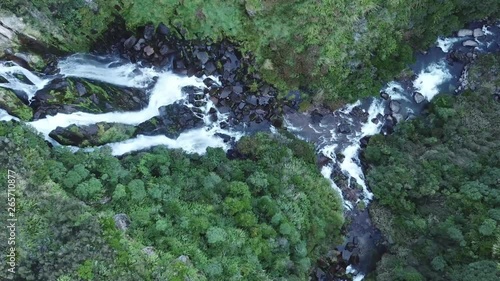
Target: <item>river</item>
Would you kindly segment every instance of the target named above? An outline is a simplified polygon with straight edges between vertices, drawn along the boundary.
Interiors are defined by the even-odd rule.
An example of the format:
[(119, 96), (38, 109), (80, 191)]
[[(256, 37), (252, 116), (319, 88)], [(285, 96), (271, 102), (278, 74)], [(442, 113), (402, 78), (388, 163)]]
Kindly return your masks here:
[[(376, 92), (373, 97), (360, 100), (353, 104), (346, 105), (337, 111), (308, 114), (290, 111), (284, 116), (286, 128), (298, 137), (315, 145), (319, 156), (323, 157), (321, 172), (324, 177), (329, 179), (333, 188), (342, 196), (347, 215), (353, 218), (347, 239), (357, 238), (361, 252), (359, 265), (349, 266), (348, 270), (356, 275), (355, 280), (362, 280), (365, 272), (373, 270), (375, 257), (371, 253), (379, 250), (374, 237), (380, 234), (372, 227), (367, 211), (358, 210), (357, 205), (362, 203), (367, 206), (374, 197), (365, 181), (359, 154), (367, 137), (377, 134), (387, 134), (391, 132), (391, 124), (418, 116), (427, 103), (439, 93), (455, 93), (460, 85), (465, 66), (463, 62), (449, 60), (449, 53), (454, 52), (475, 55), (479, 53), (494, 52), (500, 49), (500, 26), (488, 26), (475, 23), (470, 25), (470, 29), (480, 28), (481, 36), (470, 35), (462, 37), (438, 38), (435, 45), (426, 52), (416, 54), (416, 62), (409, 67), (415, 75), (409, 79), (388, 82), (381, 91), (383, 98)], [(12, 89), (24, 99), (31, 101), (36, 93), (58, 77), (78, 77), (124, 87), (142, 89), (148, 92), (149, 100), (147, 107), (137, 111), (124, 111), (95, 114), (86, 112), (60, 113), (27, 123), (43, 135), (52, 145), (61, 145), (49, 136), (50, 132), (58, 127), (67, 127), (73, 124), (82, 126), (102, 122), (126, 124), (135, 126), (159, 114), (159, 107), (180, 102), (191, 108), (197, 108), (197, 114), (203, 119), (204, 127), (182, 131), (177, 138), (170, 138), (164, 135), (140, 135), (125, 141), (107, 144), (116, 156), (161, 145), (171, 148), (180, 148), (190, 153), (204, 153), (207, 147), (220, 147), (226, 150), (232, 145), (220, 135), (230, 136), (235, 142), (244, 135), (255, 132), (243, 126), (233, 127), (222, 126), (227, 121), (228, 113), (220, 113), (207, 94), (200, 104), (189, 103), (188, 94), (182, 88), (193, 86), (202, 89), (206, 87), (203, 81), (206, 77), (199, 78), (177, 75), (168, 70), (157, 70), (111, 57), (106, 57), (84, 54), (76, 54), (59, 60), (58, 67), (61, 71), (56, 75), (44, 75), (32, 72), (12, 62), (0, 62), (1, 87)], [(17, 118), (0, 109), (0, 120), (5, 121)], [(271, 124), (259, 129), (276, 133), (276, 129)], [(210, 77), (216, 83), (220, 83), (217, 77)], [(342, 183), (337, 180), (342, 173)], [(72, 147), (74, 151), (80, 148)]]

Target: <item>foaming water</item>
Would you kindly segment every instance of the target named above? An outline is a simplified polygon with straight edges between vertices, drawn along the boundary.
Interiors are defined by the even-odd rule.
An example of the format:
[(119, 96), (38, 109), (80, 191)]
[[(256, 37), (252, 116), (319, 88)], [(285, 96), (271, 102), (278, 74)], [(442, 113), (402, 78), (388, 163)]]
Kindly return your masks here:
[(444, 53), (448, 53), (453, 47), (457, 42), (461, 42), (467, 39), (464, 37), (456, 37), (452, 38), (440, 37), (436, 40), (436, 44)]
[(6, 110), (0, 109), (0, 121), (7, 121), (14, 120), (19, 121), (19, 119), (15, 117), (8, 114)]
[(439, 87), (442, 84), (452, 78), (452, 76), (449, 71), (444, 60), (437, 63), (433, 63), (423, 70), (420, 73), (417, 78), (413, 83), (414, 88), (419, 92), (429, 101), (440, 92)]
[[(60, 113), (27, 123), (44, 135), (45, 139), (54, 145), (59, 145), (56, 141), (49, 137), (50, 132), (59, 127), (67, 127), (71, 125), (85, 126), (103, 122), (137, 125), (159, 115), (159, 107), (181, 102), (193, 109), (198, 109), (194, 113), (204, 121), (205, 127), (182, 132), (175, 140), (162, 135), (158, 136), (147, 136), (141, 135), (125, 141), (106, 144), (111, 147), (113, 155), (121, 155), (131, 152), (161, 145), (171, 148), (180, 148), (188, 152), (203, 154), (207, 147), (220, 147), (228, 150), (229, 145), (220, 137), (215, 134), (224, 134), (237, 140), (245, 134), (221, 128), (220, 123), (226, 121), (228, 114), (221, 114), (210, 100), (207, 95), (203, 98), (203, 105), (197, 107), (187, 102), (187, 95), (181, 90), (188, 86), (201, 89), (206, 88), (202, 80), (208, 77), (199, 78), (176, 75), (169, 71), (157, 71), (153, 69), (140, 67), (136, 64), (126, 63), (109, 58), (78, 54), (59, 61), (60, 75), (89, 79), (130, 88), (145, 88), (155, 83), (153, 88), (149, 90), (149, 101), (147, 107), (139, 111), (121, 112), (114, 112), (99, 114), (77, 112), (69, 114)], [(41, 89), (54, 78), (41, 79), (27, 70), (17, 65), (10, 63), (3, 63), (0, 68), (0, 75), (8, 80), (10, 84), (0, 84), (15, 90), (26, 92), (31, 99), (37, 90)], [(21, 82), (11, 73), (22, 73), (35, 85), (29, 85)], [(3, 110), (0, 110), (0, 121), (6, 121), (16, 119)], [(218, 122), (212, 122), (208, 113), (215, 110)], [(68, 146), (72, 151), (76, 151), (80, 148)], [(85, 148), (84, 151), (90, 151), (96, 148)], [(209, 77), (217, 83), (218, 79), (214, 77)]]
[(61, 74), (67, 77), (76, 77), (99, 81), (120, 86), (136, 88), (145, 88), (152, 82), (152, 78), (157, 76), (160, 74), (152, 68), (144, 68), (136, 64), (126, 63), (120, 60), (103, 57), (79, 54), (75, 54), (59, 62), (58, 65)]
[[(20, 91), (26, 94), (28, 101), (34, 96), (37, 91), (44, 88), (48, 83), (52, 79), (42, 79), (37, 76), (28, 70), (14, 63), (15, 62), (0, 62), (0, 77), (2, 77), (8, 82), (4, 83), (0, 83), (0, 87), (8, 88), (14, 90)], [(25, 77), (28, 81), (23, 81), (15, 75), (21, 75)]]
[[(184, 77), (178, 76), (170, 72), (157, 73), (159, 78), (150, 95), (150, 100), (147, 107), (141, 111), (123, 112), (113, 112), (101, 114), (97, 114), (78, 112), (67, 114), (61, 113), (28, 123), (48, 138), (49, 133), (58, 127), (67, 127), (73, 124), (81, 126), (94, 124), (100, 122), (118, 123), (132, 125), (137, 125), (159, 114), (158, 108), (162, 106), (168, 105), (185, 98), (185, 94), (182, 93), (182, 88), (188, 86), (204, 87), (204, 84), (197, 77)], [(108, 75), (107, 80), (114, 79)]]

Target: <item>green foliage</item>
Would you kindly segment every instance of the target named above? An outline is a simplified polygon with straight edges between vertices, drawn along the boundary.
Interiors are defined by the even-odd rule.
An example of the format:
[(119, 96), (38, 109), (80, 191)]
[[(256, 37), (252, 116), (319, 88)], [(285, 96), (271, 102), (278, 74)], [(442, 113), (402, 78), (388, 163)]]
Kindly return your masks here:
[[(400, 124), (393, 135), (372, 137), (364, 155), (370, 167), (367, 174), (368, 181), (378, 199), (377, 214), (391, 213), (391, 219), (375, 220), (394, 242), (390, 256), (401, 257), (399, 263), (388, 263), (382, 260), (377, 269), (377, 279), (386, 280), (386, 273), (410, 266), (428, 280), (500, 280), (500, 271), (495, 265), (499, 257), (492, 257), (497, 242), (500, 196), (498, 185), (498, 168), (500, 164), (500, 120), (498, 116), (499, 105), (492, 97), (493, 92), (487, 87), (478, 87), (477, 93), (469, 92), (459, 96), (440, 96), (432, 103), (429, 115), (423, 118)], [(470, 70), (474, 73), (479, 68), (495, 67), (491, 61), (499, 62), (498, 57), (490, 56), (482, 59)], [(483, 76), (489, 82), (488, 75)]]
[(86, 50), (93, 41), (98, 41), (110, 22), (117, 16), (123, 17), (131, 30), (150, 22), (156, 23), (165, 22), (177, 35), (190, 39), (218, 39), (227, 38), (240, 43), (243, 51), (253, 53), (257, 60), (256, 68), (262, 72), (264, 79), (283, 90), (306, 88), (315, 93), (321, 93), (321, 98), (312, 100), (324, 102), (335, 108), (346, 101), (351, 101), (377, 93), (382, 84), (396, 75), (411, 62), (414, 48), (425, 49), (436, 40), (437, 35), (447, 35), (469, 21), (499, 16), (500, 4), (497, 0), (475, 1), (458, 0), (437, 2), (432, 0), (378, 1), (371, 0), (357, 1), (334, 0), (322, 1), (230, 0), (192, 0), (188, 1), (172, 0), (96, 0), (92, 1), (78, 0), (35, 0), (24, 6), (17, 1), (8, 0), (0, 3), (0, 9), (7, 9), (25, 17), (35, 26), (47, 31), (44, 39), (66, 50), (77, 51)]
[[(254, 137), (245, 137), (238, 146), (246, 155), (246, 159), (228, 160), (221, 149), (208, 149), (206, 155), (188, 155), (180, 151), (158, 147), (149, 152), (126, 156), (120, 159), (112, 156), (109, 149), (73, 153), (64, 148), (49, 148), (42, 140), (23, 125), (12, 122), (0, 122), (0, 141), (9, 140), (6, 150), (0, 154), (0, 159), (24, 176), (24, 184), (20, 189), (18, 219), (23, 222), (19, 227), (19, 270), (18, 277), (23, 280), (278, 280), (303, 280), (307, 278), (312, 263), (334, 243), (339, 241), (343, 222), (341, 201), (325, 179), (316, 170), (313, 147), (293, 138), (260, 134)], [(130, 220), (129, 227), (124, 233), (116, 228), (113, 216), (120, 213), (126, 214)], [(12, 157), (4, 152), (21, 151)], [(5, 173), (1, 172), (0, 179), (5, 180)]]

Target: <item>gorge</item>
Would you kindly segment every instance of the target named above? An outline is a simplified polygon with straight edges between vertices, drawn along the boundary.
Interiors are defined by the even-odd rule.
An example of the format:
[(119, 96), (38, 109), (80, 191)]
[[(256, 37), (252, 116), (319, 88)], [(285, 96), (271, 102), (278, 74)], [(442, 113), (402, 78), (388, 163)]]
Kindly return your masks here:
[[(205, 154), (208, 148), (222, 148), (230, 158), (243, 157), (235, 146), (245, 136), (263, 132), (279, 135), (289, 132), (298, 138), (314, 145), (319, 170), (342, 199), (343, 212), (348, 221), (345, 242), (336, 247), (354, 280), (363, 280), (365, 274), (373, 271), (384, 247), (380, 246), (381, 232), (373, 227), (368, 211), (371, 201), (375, 199), (365, 178), (365, 170), (360, 155), (370, 136), (391, 134), (398, 123), (413, 119), (425, 112), (430, 101), (439, 94), (458, 94), (468, 87), (467, 77), (469, 65), (482, 55), (500, 51), (500, 24), (483, 22), (470, 24), (454, 37), (440, 37), (428, 51), (415, 54), (416, 60), (400, 79), (388, 82), (379, 92), (334, 110), (313, 106), (302, 110), (303, 99), (299, 91), (290, 91), (285, 98), (278, 97), (278, 90), (261, 78), (252, 68), (251, 58), (237, 50), (230, 42), (208, 43), (189, 42), (186, 46), (173, 46), (187, 41), (171, 39), (163, 25), (156, 26), (148, 25), (141, 29), (142, 34), (122, 34), (102, 53), (85, 54), (79, 53), (54, 58), (52, 63), (35, 72), (22, 56), (0, 62), (0, 121), (21, 121), (37, 130), (52, 147), (64, 146), (74, 151), (90, 152), (103, 147), (110, 147), (112, 156), (123, 157), (162, 146), (172, 149), (180, 149), (190, 154)], [(327, 280), (326, 273), (317, 270), (317, 280)]]

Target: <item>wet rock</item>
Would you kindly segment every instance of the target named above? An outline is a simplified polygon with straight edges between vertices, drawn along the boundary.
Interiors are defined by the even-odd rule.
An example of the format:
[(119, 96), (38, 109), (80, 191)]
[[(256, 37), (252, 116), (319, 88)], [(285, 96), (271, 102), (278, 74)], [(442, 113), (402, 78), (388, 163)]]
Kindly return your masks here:
[(475, 38), (479, 37), (484, 36), (484, 33), (481, 28), (476, 28), (475, 30), (474, 28), (473, 35)]
[(398, 113), (401, 109), (401, 106), (399, 102), (394, 100), (390, 102), (389, 105), (390, 110), (394, 113)]
[(133, 50), (139, 51), (141, 50), (143, 45), (144, 45), (145, 41), (143, 38), (140, 38), (136, 43), (133, 48), (135, 49)]
[(152, 56), (150, 55), (154, 54), (154, 50), (151, 46), (146, 46), (144, 49), (144, 53), (148, 56)]
[(203, 83), (208, 87), (217, 86), (217, 84), (214, 80), (210, 78), (207, 78), (203, 80)]
[(207, 75), (211, 75), (217, 70), (214, 63), (210, 61), (208, 62), (204, 65), (204, 69), (205, 69)]
[(133, 48), (137, 41), (137, 38), (134, 36), (132, 36), (125, 40), (125, 42), (123, 44), (125, 49), (127, 50)]
[(257, 106), (258, 102), (258, 100), (256, 96), (254, 95), (250, 95), (252, 96), (248, 96), (246, 99), (246, 102), (251, 105), (253, 106)]
[(416, 103), (418, 104), (422, 103), (425, 99), (425, 97), (419, 92), (414, 92), (413, 94), (413, 98)]
[(461, 44), (465, 47), (478, 47), (479, 45), (476, 41), (472, 40), (467, 40), (465, 41)]
[(351, 130), (349, 125), (347, 124), (340, 124), (337, 129), (337, 132), (344, 134), (348, 134), (351, 133)]
[(61, 144), (82, 147), (98, 146), (113, 142), (123, 141), (132, 137), (135, 131), (135, 127), (131, 125), (99, 122), (101, 123), (83, 126), (71, 125), (68, 127), (58, 127), (49, 133), (49, 136)]
[(164, 35), (165, 36), (170, 34), (170, 30), (166, 25), (161, 22), (158, 26), (157, 29), (157, 33), (161, 35)]
[(153, 38), (155, 30), (155, 27), (151, 24), (149, 24), (144, 27), (144, 33), (143, 35), (144, 39), (149, 40), (151, 40)]
[(162, 45), (159, 50), (159, 53), (163, 56), (164, 56), (170, 53), (171, 49), (166, 45)]
[(384, 91), (380, 92), (381, 99), (382, 97), (384, 100), (388, 100), (390, 98), (389, 94)]
[(365, 111), (360, 107), (359, 106), (355, 106), (349, 113), (349, 114), (364, 123), (365, 123), (368, 121), (369, 113)]
[(227, 87), (223, 89), (220, 95), (220, 98), (223, 99), (228, 98), (231, 93), (231, 89)]
[(218, 133), (216, 133), (215, 136), (217, 136), (223, 139), (224, 143), (227, 143), (231, 141), (232, 139), (232, 137), (226, 134)]
[(159, 116), (153, 118), (142, 123), (137, 126), (136, 134), (151, 135), (165, 135), (170, 138), (177, 138), (182, 131), (203, 126), (203, 120), (199, 117), (187, 106), (178, 102), (170, 105), (159, 107)]
[(219, 101), (218, 98), (217, 98), (213, 96), (212, 96), (208, 99), (216, 106), (217, 106)]
[(200, 61), (203, 65), (207, 63), (209, 59), (209, 56), (207, 52), (198, 52), (197, 51), (196, 56)]
[(80, 82), (76, 82), (75, 85), (76, 91), (78, 95), (79, 96), (81, 97), (87, 94), (87, 91), (84, 85)]
[(376, 118), (372, 118), (371, 121), (372, 123), (377, 124), (379, 123), (379, 120)]
[(402, 114), (398, 113), (394, 113), (392, 114), (393, 118), (397, 121), (395, 122), (400, 122), (404, 120), (404, 116)]
[(360, 139), (360, 147), (362, 148), (366, 148), (368, 144), (370, 137), (362, 137), (364, 138)]
[(457, 32), (457, 36), (462, 37), (471, 36), (473, 35), (473, 31), (469, 29), (461, 29)]
[(113, 218), (115, 222), (115, 226), (120, 230), (122, 231), (126, 231), (128, 228), (130, 224), (130, 220), (128, 216), (126, 214), (120, 213), (122, 214), (116, 214)]
[(314, 110), (311, 114), (311, 123), (314, 124), (319, 124), (321, 121), (323, 117), (323, 115), (322, 114), (317, 111), (319, 110)]

